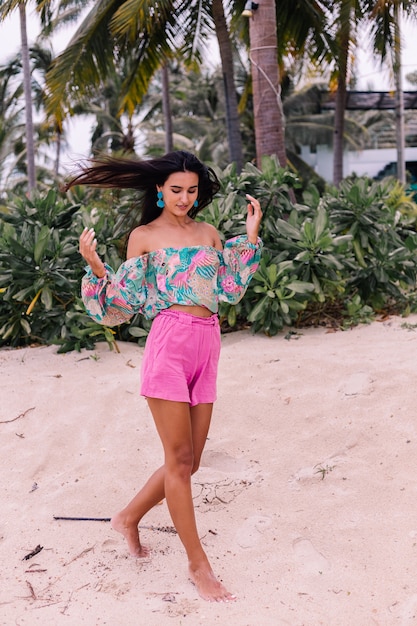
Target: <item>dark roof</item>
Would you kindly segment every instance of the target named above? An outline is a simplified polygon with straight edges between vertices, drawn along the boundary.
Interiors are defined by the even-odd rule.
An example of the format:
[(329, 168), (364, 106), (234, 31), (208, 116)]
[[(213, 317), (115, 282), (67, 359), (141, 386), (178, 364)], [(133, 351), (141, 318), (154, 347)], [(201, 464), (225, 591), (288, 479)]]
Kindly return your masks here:
[[(376, 92), (354, 91), (348, 91), (345, 110), (384, 110), (395, 109), (395, 92)], [(322, 110), (333, 110), (335, 106), (336, 93), (330, 92), (322, 92), (321, 106)], [(417, 109), (417, 91), (404, 91), (404, 109)]]

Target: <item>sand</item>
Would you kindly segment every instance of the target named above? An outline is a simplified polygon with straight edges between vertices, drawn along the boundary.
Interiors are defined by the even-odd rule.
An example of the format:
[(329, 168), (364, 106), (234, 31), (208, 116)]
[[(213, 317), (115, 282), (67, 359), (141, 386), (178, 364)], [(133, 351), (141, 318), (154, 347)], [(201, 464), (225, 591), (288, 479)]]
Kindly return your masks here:
[(339, 332), (311, 328), (271, 338), (242, 331), (223, 336), (217, 401), (201, 469), (192, 479), (199, 533), (217, 575), (238, 598), (235, 603), (215, 604), (201, 600), (188, 578), (185, 555), (164, 502), (143, 519), (142, 538), (153, 549), (150, 559), (130, 558), (122, 537), (106, 521), (53, 519), (57, 517), (107, 518), (120, 509), (162, 461), (162, 449), (145, 400), (138, 394), (140, 365), (144, 349), (129, 343), (119, 343), (120, 353), (110, 352), (106, 344), (98, 344), (95, 350), (58, 355), (54, 346), (0, 351), (1, 416), (0, 623), (5, 625), (132, 626), (196, 625), (279, 626), (407, 626), (417, 623), (417, 428), (416, 407), (417, 316), (395, 317)]

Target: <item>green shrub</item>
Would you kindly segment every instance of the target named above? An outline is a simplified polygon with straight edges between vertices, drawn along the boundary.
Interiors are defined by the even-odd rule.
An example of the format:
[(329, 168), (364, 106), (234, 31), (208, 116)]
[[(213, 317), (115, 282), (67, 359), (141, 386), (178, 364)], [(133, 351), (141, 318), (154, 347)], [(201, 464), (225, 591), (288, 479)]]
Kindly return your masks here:
[[(338, 316), (340, 325), (347, 326), (346, 318), (352, 312), (352, 319), (368, 319), (378, 311), (387, 310), (407, 313), (416, 308), (415, 284), (417, 272), (417, 237), (414, 227), (414, 212), (409, 196), (400, 193), (397, 181), (390, 180), (377, 182), (364, 178), (345, 179), (339, 189), (331, 187), (321, 196), (314, 186), (303, 192), (303, 204), (291, 205), (288, 197), (289, 189), (297, 186), (294, 176), (282, 169), (274, 158), (264, 158), (262, 172), (249, 163), (238, 177), (233, 168), (226, 170), (222, 183), (223, 197), (217, 199), (211, 217), (211, 222), (223, 231), (226, 239), (244, 231), (246, 204), (242, 191), (247, 191), (260, 199), (264, 214), (260, 233), (265, 245), (264, 254), (270, 273), (264, 268), (257, 271), (243, 300), (237, 306), (221, 305), (220, 311), (223, 319), (232, 327), (242, 325), (242, 320), (250, 321), (253, 330), (274, 334), (285, 325), (302, 324), (308, 318), (315, 319)], [(285, 289), (285, 284), (301, 281), (304, 286), (302, 294)]]
[[(276, 158), (264, 157), (261, 170), (248, 163), (239, 176), (234, 165), (219, 173), (222, 189), (215, 201), (201, 213), (201, 218), (214, 225), (225, 239), (245, 232), (247, 192), (259, 199), (264, 213), (260, 233), (265, 245), (262, 260), (242, 301), (235, 306), (221, 302), (219, 312), (224, 329), (251, 327), (253, 331), (274, 335), (284, 327), (332, 317), (342, 328), (370, 320), (380, 311), (408, 312), (417, 310), (417, 235), (415, 229), (415, 206), (396, 180), (377, 182), (362, 178), (344, 180), (338, 189), (331, 187), (322, 195), (314, 187), (304, 190), (301, 203), (291, 204), (289, 191), (300, 186), (294, 174), (279, 167)], [(94, 347), (96, 341), (105, 341), (115, 350), (119, 339), (143, 343), (152, 324), (138, 314), (127, 324), (111, 329), (96, 323), (87, 316), (80, 298), (80, 285), (84, 270), (84, 263), (78, 251), (79, 234), (85, 226), (95, 228), (99, 244), (98, 253), (116, 270), (124, 258), (127, 234), (137, 221), (135, 198), (131, 192), (122, 193), (106, 190), (86, 191), (82, 188), (76, 188), (64, 198), (54, 191), (29, 199), (25, 196), (12, 198), (0, 210), (0, 345), (19, 346), (34, 343), (56, 343), (61, 351)]]
[(26, 197), (16, 198), (1, 215), (0, 228), (0, 286), (1, 290), (0, 311), (0, 343), (15, 346), (34, 342), (51, 343), (60, 337), (61, 329), (65, 323), (65, 313), (74, 301), (74, 296), (82, 274), (82, 267), (77, 248), (77, 239), (71, 227), (79, 206), (58, 200), (57, 194), (51, 190), (46, 197), (30, 200)]
[(322, 200), (327, 210), (335, 232), (350, 235), (350, 246), (352, 254), (347, 289), (353, 293), (357, 292), (365, 304), (369, 304), (375, 309), (382, 309), (393, 299), (401, 305), (405, 302), (407, 290), (415, 286), (417, 268), (415, 251), (417, 242), (415, 232), (405, 221), (401, 221), (401, 215), (390, 202), (392, 182), (377, 182), (364, 178), (342, 181), (339, 189), (331, 189)]
[(301, 281), (296, 279), (292, 261), (283, 261), (278, 264), (272, 262), (266, 253), (261, 260), (259, 267), (255, 273), (249, 286), (245, 299), (247, 311), (247, 320), (251, 323), (254, 333), (261, 330), (269, 335), (274, 335), (285, 326), (291, 326), (296, 320), (300, 311), (305, 308), (308, 300), (308, 294), (314, 290), (314, 285), (309, 282)]
[(327, 299), (331, 300), (335, 297), (343, 295), (345, 285), (345, 278), (346, 258), (337, 253), (350, 238), (350, 234), (337, 237), (331, 232), (327, 213), (323, 206), (319, 206), (313, 217), (305, 217), (296, 210), (292, 212), (287, 222), (279, 218), (274, 222), (271, 218), (268, 225), (274, 236), (274, 241), (277, 249), (286, 251), (289, 259), (293, 262), (293, 270), (298, 279), (311, 284), (314, 297), (319, 302), (323, 302)]
[(58, 344), (61, 352), (76, 349), (93, 348), (97, 341), (105, 341), (114, 348), (116, 338), (126, 339), (147, 334), (146, 330), (140, 328), (141, 320), (136, 320), (136, 331), (128, 324), (114, 330), (98, 324), (89, 318), (84, 309), (79, 294), (85, 264), (78, 251), (78, 237), (84, 226), (94, 226), (100, 242), (99, 251), (108, 263), (116, 267), (122, 262), (118, 252), (121, 246), (113, 212), (94, 209), (88, 211), (80, 206), (60, 197), (55, 191), (50, 191), (45, 197), (37, 196), (32, 199), (15, 197), (9, 201), (0, 214), (0, 344), (14, 347), (35, 343)]

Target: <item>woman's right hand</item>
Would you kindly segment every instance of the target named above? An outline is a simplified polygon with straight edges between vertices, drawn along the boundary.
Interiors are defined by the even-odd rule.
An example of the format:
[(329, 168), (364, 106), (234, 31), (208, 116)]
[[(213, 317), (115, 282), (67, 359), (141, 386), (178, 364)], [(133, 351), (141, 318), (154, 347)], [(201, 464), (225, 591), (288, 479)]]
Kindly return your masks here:
[(96, 249), (97, 245), (97, 241), (95, 237), (95, 232), (93, 228), (87, 229), (87, 226), (82, 233), (79, 240), (79, 249), (80, 253), (93, 272), (98, 278), (102, 278), (106, 273), (105, 265), (104, 264), (97, 253)]

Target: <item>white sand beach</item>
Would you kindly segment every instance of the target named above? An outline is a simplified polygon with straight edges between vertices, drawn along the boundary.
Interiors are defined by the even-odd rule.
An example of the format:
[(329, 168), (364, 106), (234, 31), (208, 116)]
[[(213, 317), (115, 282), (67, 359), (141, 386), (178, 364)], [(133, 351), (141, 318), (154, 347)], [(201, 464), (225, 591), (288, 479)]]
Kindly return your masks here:
[[(231, 625), (236, 626), (410, 626), (417, 623), (417, 416), (416, 406), (417, 316), (389, 318), (335, 333), (323, 328), (302, 329), (296, 334), (271, 338), (244, 331), (223, 335), (218, 388), (219, 395), (200, 471), (192, 478), (199, 532), (216, 574), (239, 599), (234, 603), (214, 604), (202, 601), (188, 578), (186, 558), (164, 502), (143, 519), (142, 538), (152, 551), (150, 558), (136, 559), (129, 556), (122, 537), (105, 520), (122, 507), (162, 461), (162, 450), (145, 400), (139, 394), (139, 375), (143, 349), (131, 343), (119, 343), (120, 353), (110, 352), (106, 344), (99, 344), (94, 351), (58, 355), (54, 346), (0, 351), (1, 416), (0, 623), (6, 626), (81, 626)], [(90, 518), (86, 520), (58, 520), (53, 517)]]

